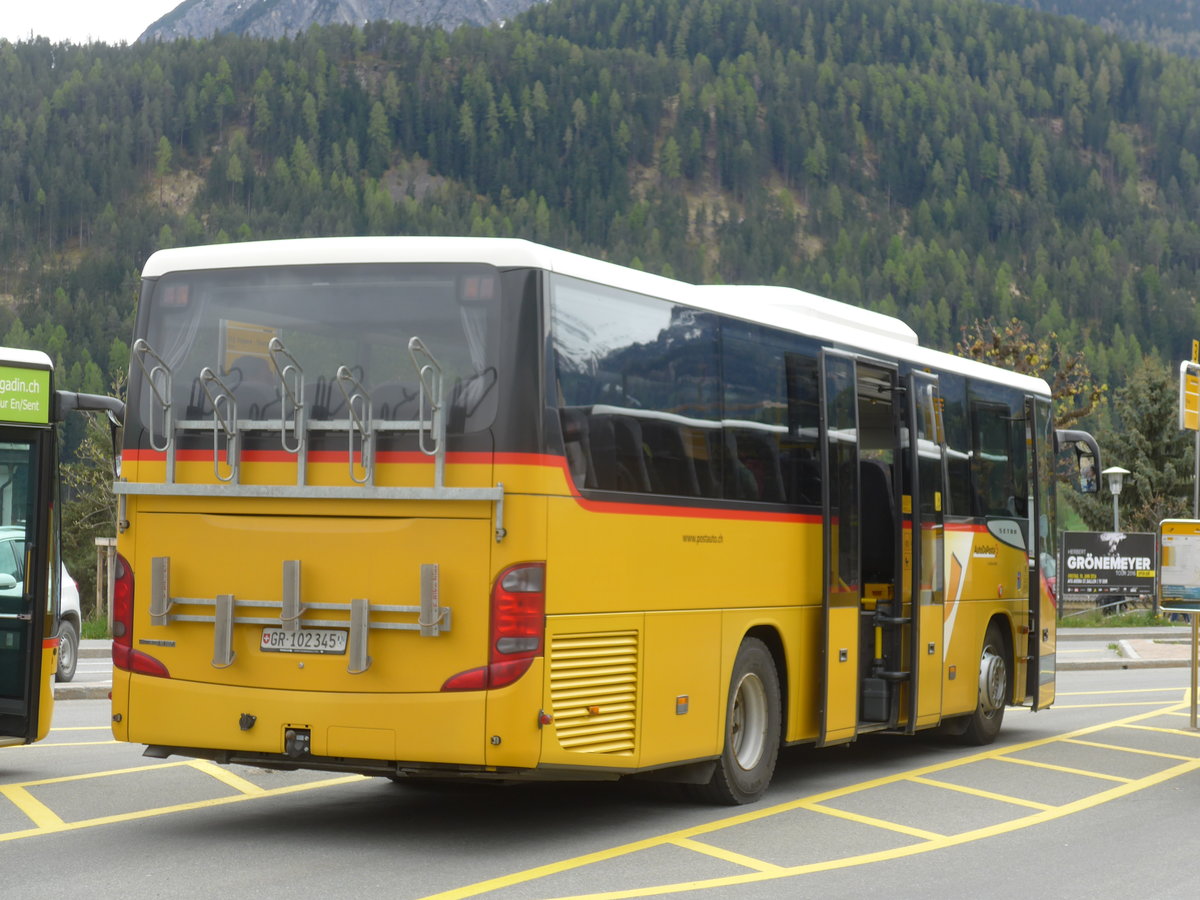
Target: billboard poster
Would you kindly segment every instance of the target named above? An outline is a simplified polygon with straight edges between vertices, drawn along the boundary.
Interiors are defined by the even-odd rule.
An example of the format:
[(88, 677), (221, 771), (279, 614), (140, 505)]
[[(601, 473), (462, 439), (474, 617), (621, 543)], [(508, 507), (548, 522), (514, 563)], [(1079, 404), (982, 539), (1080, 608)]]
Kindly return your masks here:
[(1095, 597), (1104, 594), (1118, 594), (1134, 597), (1152, 598), (1156, 592), (1156, 533), (1099, 532), (1063, 532), (1064, 568), (1063, 590), (1066, 595)]

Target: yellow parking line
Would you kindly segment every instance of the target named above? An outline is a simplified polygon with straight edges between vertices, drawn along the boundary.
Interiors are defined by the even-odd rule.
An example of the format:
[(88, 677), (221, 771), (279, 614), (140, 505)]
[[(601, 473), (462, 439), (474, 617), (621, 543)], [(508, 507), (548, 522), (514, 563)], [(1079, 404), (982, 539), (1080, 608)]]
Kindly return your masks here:
[(101, 726), (72, 726), (52, 727), (51, 733), (70, 731), (111, 731), (111, 726), (107, 725)]
[(1128, 747), (1106, 743), (1076, 739), (1065, 739), (1063, 743), (1068, 743), (1105, 749), (1177, 760), (1188, 760), (1193, 758), (1188, 756)]
[(1110, 703), (1100, 703), (1062, 704), (1056, 703), (1052, 708), (1057, 710), (1076, 709), (1083, 709), (1112, 708), (1159, 705), (1165, 701), (1159, 700), (1148, 700), (1139, 701), (1130, 701)]
[(755, 858), (688, 838), (680, 838), (670, 842), (678, 846), (730, 862), (743, 867), (763, 872), (779, 872), (783, 867)]
[[(1057, 697), (1107, 697), (1117, 694), (1163, 694), (1183, 689), (1179, 688), (1131, 688), (1127, 690), (1115, 691), (1058, 691)], [(1166, 703), (1175, 701), (1162, 701)]]
[(988, 791), (924, 777), (913, 777), (908, 780), (913, 782), (984, 798), (1041, 810), (1049, 810), (1054, 806), (1018, 797)]
[(265, 789), (254, 783), (208, 760), (192, 760), (187, 763), (192, 768), (206, 774), (244, 794), (251, 795), (259, 795), (265, 793)]
[[(820, 794), (740, 814), (670, 833), (570, 858), (430, 895), (424, 900), (461, 900), (594, 864), (609, 861), (637, 852), (681, 841), (799, 809), (833, 813), (832, 808), (818, 806), (821, 802), (903, 780), (910, 780), (986, 759), (1011, 759), (1011, 754), (1123, 726), (1135, 726), (1139, 721), (1161, 715), (1164, 710), (1153, 710), (1059, 735), (992, 750), (824, 792)], [(621, 900), (740, 885), (891, 860), (1000, 835), (1061, 818), (1112, 801), (1200, 769), (1200, 758), (1193, 758), (1135, 781), (1076, 770), (1081, 774), (1118, 781), (1115, 786), (1061, 806), (1035, 810), (1032, 814), (956, 835), (935, 836), (927, 840), (887, 850), (790, 867), (767, 870), (758, 868), (748, 873), (713, 879), (574, 896), (568, 900)]]
[(88, 780), (98, 778), (129, 774), (133, 774), (155, 770), (179, 767), (187, 765), (187, 761), (173, 761), (119, 769), (57, 777), (24, 782), (14, 785), (20, 787), (28, 787)]
[(1006, 756), (997, 756), (993, 758), (1000, 761), (1071, 774), (1123, 783), (1132, 783), (1133, 779), (1087, 770)]
[(1173, 729), (1142, 725), (1128, 725), (1127, 727), (1136, 730), (1148, 731), (1160, 733), (1171, 734), (1194, 738), (1200, 737), (1200, 733), (1194, 730)]
[(127, 822), (180, 812), (211, 808), (245, 801), (290, 794), (362, 780), (366, 776), (350, 775), (267, 790), (259, 794), (237, 794), (229, 796), (94, 818), (75, 822), (56, 824), (52, 823), (34, 828), (0, 834), (0, 843), (34, 836)]
[(10, 785), (0, 787), (0, 794), (8, 799), (40, 829), (53, 830), (59, 828), (64, 824), (63, 820), (40, 801), (35, 798), (23, 787)]
[(939, 840), (945, 836), (941, 834), (907, 826), (887, 820), (855, 813), (815, 803), (804, 803), (800, 808), (844, 819), (850, 821), (896, 832), (924, 840)]
[(116, 744), (119, 742), (111, 740), (93, 741), (44, 741), (39, 743), (19, 745), (4, 749), (13, 750), (35, 750), (53, 748), (64, 748), (77, 747), (100, 746)]

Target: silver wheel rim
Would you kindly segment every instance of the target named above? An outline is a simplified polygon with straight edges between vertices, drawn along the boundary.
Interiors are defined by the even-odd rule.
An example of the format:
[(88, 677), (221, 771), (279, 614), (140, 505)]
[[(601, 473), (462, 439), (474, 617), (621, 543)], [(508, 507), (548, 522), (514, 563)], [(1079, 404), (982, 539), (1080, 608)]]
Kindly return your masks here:
[(979, 680), (979, 702), (983, 714), (990, 717), (1003, 708), (1006, 699), (1007, 679), (1006, 663), (998, 652), (989, 644), (984, 647), (981, 658)]
[(73, 646), (68, 633), (69, 629), (65, 626), (59, 631), (60, 644), (59, 649), (60, 669), (65, 671), (71, 668), (73, 661)]
[(753, 769), (762, 758), (766, 742), (768, 723), (766, 690), (762, 681), (756, 674), (746, 673), (738, 683), (731, 712), (730, 741), (733, 756), (740, 768), (747, 771)]

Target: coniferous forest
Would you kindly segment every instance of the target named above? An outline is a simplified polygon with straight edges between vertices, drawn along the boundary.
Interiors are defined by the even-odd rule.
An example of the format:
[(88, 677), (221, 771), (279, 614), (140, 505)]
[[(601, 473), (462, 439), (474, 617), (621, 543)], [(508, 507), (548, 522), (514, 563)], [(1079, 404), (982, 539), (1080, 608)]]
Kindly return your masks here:
[(156, 248), (196, 243), (339, 234), (463, 234), (519, 236), (690, 280), (787, 284), (900, 316), (930, 345), (951, 350), (972, 322), (1018, 318), (1035, 337), (1055, 334), (1060, 347), (1083, 354), (1095, 379), (1117, 389), (1150, 358), (1165, 366), (1187, 356), (1200, 327), (1196, 298), (1200, 237), (1200, 61), (1116, 38), (1079, 20), (971, 0), (556, 0), (500, 28), (444, 30), (392, 24), (320, 28), (278, 42), (231, 36), (123, 46), (0, 42), (0, 341), (45, 349), (59, 361), (60, 386), (101, 393), (126, 365), (140, 266)]

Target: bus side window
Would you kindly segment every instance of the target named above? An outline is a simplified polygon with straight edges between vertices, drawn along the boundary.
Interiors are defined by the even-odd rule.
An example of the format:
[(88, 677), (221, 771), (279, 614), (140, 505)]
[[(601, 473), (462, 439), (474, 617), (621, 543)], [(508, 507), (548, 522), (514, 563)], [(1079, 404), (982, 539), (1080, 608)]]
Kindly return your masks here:
[(785, 488), (788, 502), (794, 504), (821, 505), (820, 447), (819, 440), (820, 416), (818, 364), (816, 349), (806, 349), (799, 352), (789, 352), (786, 356), (788, 427), (788, 438), (784, 454)]
[(974, 439), (971, 458), (971, 471), (976, 503), (976, 515), (983, 516), (1024, 518), (1027, 514), (1028, 477), (1024, 437), (1025, 427), (1023, 408), (1018, 405), (1019, 397), (1010, 398), (990, 397), (986, 400), (974, 399), (971, 404)]

